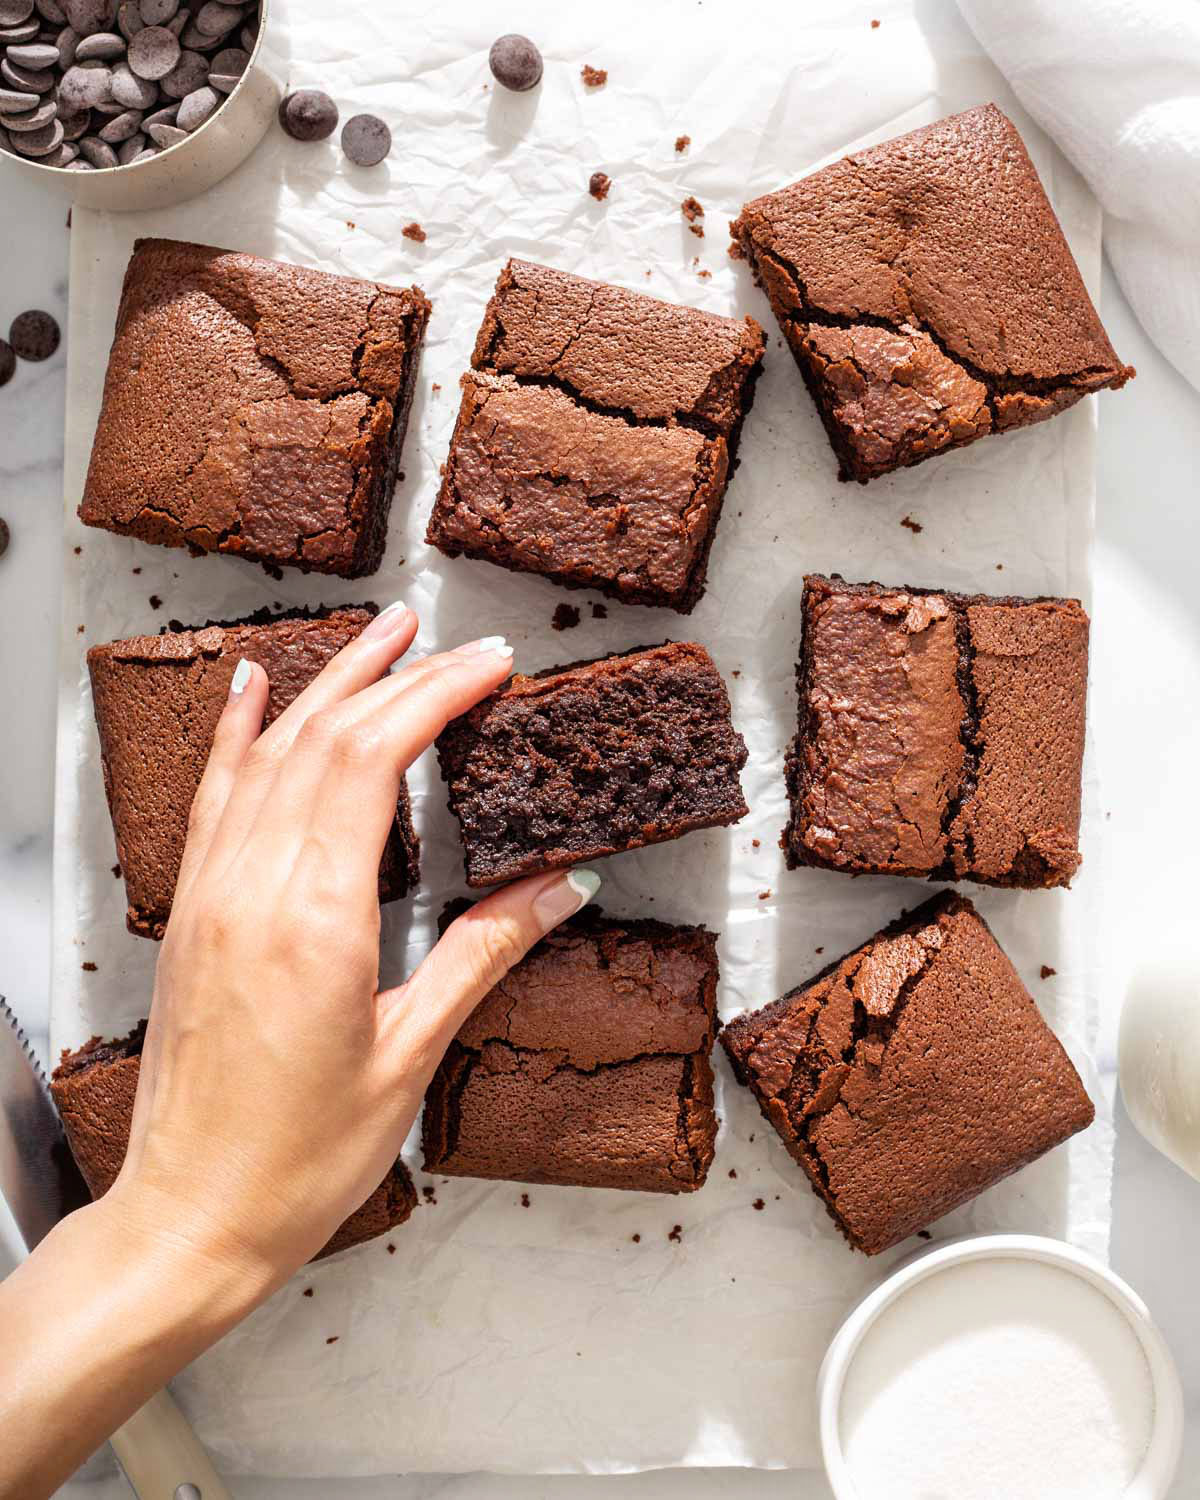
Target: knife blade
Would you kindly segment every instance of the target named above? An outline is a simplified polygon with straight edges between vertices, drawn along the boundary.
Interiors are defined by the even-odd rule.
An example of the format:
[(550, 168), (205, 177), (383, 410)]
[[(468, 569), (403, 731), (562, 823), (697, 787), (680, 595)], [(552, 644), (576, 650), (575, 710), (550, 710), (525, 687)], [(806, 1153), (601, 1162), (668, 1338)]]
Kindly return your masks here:
[(5, 999), (0, 996), (0, 1188), (27, 1248), (31, 1251), (63, 1216), (89, 1201), (90, 1196), (68, 1148), (42, 1065)]

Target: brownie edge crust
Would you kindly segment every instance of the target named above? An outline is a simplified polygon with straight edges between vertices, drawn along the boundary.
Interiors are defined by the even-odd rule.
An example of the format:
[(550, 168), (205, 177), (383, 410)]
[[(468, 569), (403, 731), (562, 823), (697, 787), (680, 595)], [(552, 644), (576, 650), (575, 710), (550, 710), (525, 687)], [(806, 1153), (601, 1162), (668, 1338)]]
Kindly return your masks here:
[[(127, 1151), (146, 1025), (143, 1021), (126, 1037), (107, 1041), (95, 1036), (78, 1051), (64, 1051), (51, 1080), (52, 1095), (61, 1116), (71, 1150), (94, 1200), (103, 1196), (115, 1180)], [(382, 1234), (405, 1223), (416, 1205), (416, 1192), (406, 1168), (398, 1159), (383, 1182), (338, 1228), (314, 1259), (320, 1259)]]
[(761, 1109), (851, 1245), (868, 1254), (878, 1254), (941, 1217), (1091, 1124), (1095, 1113), (1074, 1066), (972, 903), (954, 893), (941, 893), (778, 1001), (728, 1022), (720, 1036), (739, 1082), (752, 1090)]

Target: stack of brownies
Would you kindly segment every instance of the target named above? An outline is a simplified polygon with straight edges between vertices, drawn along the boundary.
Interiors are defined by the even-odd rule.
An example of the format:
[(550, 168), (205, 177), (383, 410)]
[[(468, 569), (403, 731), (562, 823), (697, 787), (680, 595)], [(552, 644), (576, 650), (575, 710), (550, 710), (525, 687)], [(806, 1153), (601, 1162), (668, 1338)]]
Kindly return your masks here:
[[(717, 936), (705, 929), (586, 910), (536, 946), (465, 1022), (428, 1089), (423, 1126), (425, 1168), (450, 1175), (672, 1194), (701, 1189), (717, 1150), (712, 1053), (715, 1039), (851, 1245), (872, 1254), (890, 1247), (1087, 1126), (1094, 1112), (1074, 1067), (970, 900), (943, 890), (784, 996), (720, 1026)], [(846, 479), (866, 481), (989, 435), (1043, 420), (1132, 375), (1111, 348), (1017, 131), (994, 106), (983, 106), (856, 155), (746, 205), (732, 227), (802, 372)], [(139, 241), (126, 274), (81, 515), (85, 523), (153, 542), (356, 579), (378, 569), (430, 305), (422, 294), (194, 245)], [(444, 554), (601, 592), (619, 604), (692, 612), (738, 527), (717, 528), (766, 344), (763, 328), (515, 259), (502, 268), (473, 351), (426, 541)], [(1089, 622), (1077, 599), (1004, 597), (812, 575), (803, 578), (797, 733), (778, 754), (791, 812), (781, 840), (788, 866), (1039, 890), (1067, 885), (1077, 869)], [(747, 813), (739, 776), (748, 756), (723, 681), (703, 643), (680, 640), (514, 678), (445, 729), (436, 749), (473, 889), (732, 824)], [(274, 717), (371, 618), (367, 607), (261, 614), (95, 646), (88, 654), (105, 785), (134, 934), (161, 939), (169, 919), (190, 809), (236, 661), (245, 655), (266, 668)], [(113, 1181), (128, 1133), (144, 1029), (64, 1055), (53, 1084), (75, 1153), (95, 1194)], [(402, 1162), (325, 1248), (328, 1254), (404, 1221), (416, 1198)], [(402, 899), (419, 883), (419, 843), (404, 792), (380, 870), (380, 900)]]

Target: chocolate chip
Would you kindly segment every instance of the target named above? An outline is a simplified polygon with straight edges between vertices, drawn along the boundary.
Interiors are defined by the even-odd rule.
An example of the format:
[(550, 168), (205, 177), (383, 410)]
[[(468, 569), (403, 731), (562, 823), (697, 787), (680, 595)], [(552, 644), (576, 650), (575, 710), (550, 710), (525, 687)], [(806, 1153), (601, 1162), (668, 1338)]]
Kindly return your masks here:
[(79, 142), (79, 149), (84, 159), (97, 169), (111, 169), (118, 166), (119, 162), (113, 148), (98, 136), (84, 136)]
[(302, 89), (286, 95), (279, 108), (279, 121), (285, 132), (295, 139), (308, 142), (323, 139), (331, 135), (337, 125), (339, 116), (336, 104), (328, 94), (320, 90)]
[(209, 86), (224, 95), (230, 95), (241, 81), (242, 75), (238, 74), (220, 74), (216, 72), (210, 72), (208, 80)]
[(6, 116), (26, 113), (39, 105), (39, 98), (37, 94), (25, 91), (0, 88), (0, 116)]
[(539, 50), (528, 37), (518, 34), (505, 34), (493, 43), (489, 53), (489, 66), (495, 79), (507, 89), (520, 92), (532, 89), (541, 80), (543, 72), (543, 61)]
[(119, 165), (128, 165), (148, 147), (147, 137), (139, 130), (122, 142), (117, 151)]
[(153, 125), (166, 124), (174, 124), (178, 109), (178, 104), (172, 102), (146, 115), (143, 121), (143, 129), (148, 131)]
[(98, 59), (105, 61), (123, 57), (127, 46), (126, 40), (118, 34), (109, 32), (98, 32), (81, 39), (76, 48), (75, 61), (81, 63), (89, 60)]
[(112, 146), (119, 145), (137, 133), (140, 129), (143, 117), (142, 111), (128, 110), (112, 118), (98, 133), (99, 139)]
[(56, 43), (59, 53), (59, 66), (65, 70), (69, 69), (74, 62), (76, 49), (81, 38), (79, 34), (73, 28), (68, 25), (59, 32), (56, 38)]
[(212, 115), (222, 101), (220, 94), (206, 85), (198, 88), (184, 97), (180, 104), (177, 119), (178, 129), (190, 132), (198, 128)]
[(63, 0), (63, 7), (66, 12), (68, 22), (81, 37), (110, 29), (115, 18), (116, 6), (113, 0)]
[(78, 65), (70, 67), (59, 84), (58, 96), (61, 104), (70, 114), (98, 106), (111, 98), (112, 72), (101, 63), (89, 67)]
[(161, 81), (162, 92), (168, 97), (180, 100), (204, 84), (208, 75), (208, 68), (206, 60), (202, 55), (192, 50), (182, 50), (175, 66)]
[(370, 114), (359, 114), (347, 121), (341, 133), (341, 146), (344, 153), (353, 164), (363, 167), (374, 166), (383, 160), (390, 151), (392, 142), (391, 131), (384, 121)]
[(57, 350), (60, 340), (59, 326), (53, 315), (41, 310), (29, 310), (19, 315), (13, 320), (9, 333), (9, 342), (17, 357), (29, 361), (38, 362), (47, 359)]
[(6, 385), (12, 377), (16, 367), (16, 356), (14, 351), (7, 341), (0, 339), (0, 386)]
[(64, 114), (60, 106), (58, 118), (64, 129), (64, 140), (68, 142), (75, 141), (89, 132), (92, 121), (91, 111), (83, 111), (77, 114)]
[(77, 145), (64, 141), (58, 148), (45, 157), (39, 159), (40, 164), (58, 167), (65, 167), (74, 161), (79, 155), (79, 149)]
[(172, 124), (164, 122), (156, 122), (152, 124), (144, 121), (146, 132), (150, 137), (160, 148), (165, 149), (178, 144), (187, 138), (187, 132), (177, 128)]
[(36, 159), (46, 156), (57, 150), (64, 140), (63, 128), (57, 119), (52, 119), (50, 123), (36, 130), (19, 133), (11, 136), (12, 145), (19, 154)]
[(0, 0), (0, 26), (7, 28), (19, 26), (26, 21), (34, 12), (34, 0)]
[(166, 28), (158, 26), (146, 26), (130, 41), (128, 51), (128, 64), (133, 73), (146, 80), (155, 81), (165, 79), (175, 68), (180, 61), (181, 49), (178, 39)]
[(127, 43), (146, 25), (136, 0), (121, 0), (117, 14), (117, 28)]
[(4, 127), (13, 135), (41, 132), (57, 119), (57, 106), (53, 100), (47, 100), (35, 109), (19, 115), (4, 115)]
[(62, 26), (66, 21), (66, 12), (58, 0), (35, 0), (35, 7), (39, 15), (48, 22)]
[(238, 8), (219, 3), (219, 0), (206, 0), (195, 15), (195, 25), (199, 31), (209, 36), (221, 36), (227, 33), (242, 20), (242, 11)]
[(112, 69), (111, 88), (113, 99), (130, 109), (147, 109), (157, 102), (159, 95), (158, 85), (153, 81), (140, 78), (130, 70), (127, 62), (121, 61)]
[(0, 517), (0, 556), (2, 556), (7, 552), (10, 542), (10, 530), (7, 523)]
[(24, 45), (9, 45), (6, 51), (6, 58), (10, 64), (32, 70), (44, 70), (50, 68), (60, 60), (57, 47), (41, 43), (31, 43)]
[(140, 10), (141, 16), (146, 26), (157, 26), (164, 25), (174, 17), (179, 9), (179, 0), (140, 0)]
[(0, 61), (0, 79), (7, 88), (25, 93), (31, 93), (39, 96), (49, 91), (54, 85), (55, 75), (52, 69), (37, 71), (11, 63), (7, 57)]

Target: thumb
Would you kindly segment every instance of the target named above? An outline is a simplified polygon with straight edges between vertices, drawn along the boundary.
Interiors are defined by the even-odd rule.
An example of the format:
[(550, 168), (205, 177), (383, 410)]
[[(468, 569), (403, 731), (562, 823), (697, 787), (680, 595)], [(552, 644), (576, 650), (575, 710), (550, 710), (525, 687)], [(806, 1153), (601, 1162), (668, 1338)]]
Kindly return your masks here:
[(525, 878), (500, 889), (461, 914), (405, 983), (380, 995), (382, 1044), (408, 1088), (418, 1083), (422, 1092), (461, 1024), (487, 994), (548, 932), (578, 911), (594, 897), (602, 880), (589, 868)]

